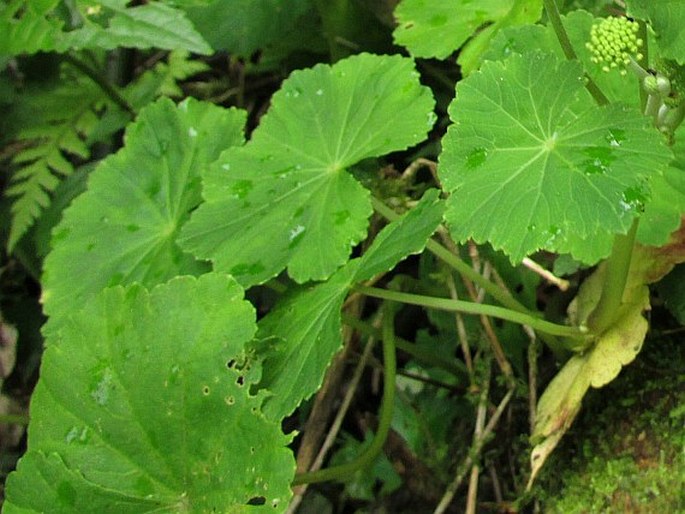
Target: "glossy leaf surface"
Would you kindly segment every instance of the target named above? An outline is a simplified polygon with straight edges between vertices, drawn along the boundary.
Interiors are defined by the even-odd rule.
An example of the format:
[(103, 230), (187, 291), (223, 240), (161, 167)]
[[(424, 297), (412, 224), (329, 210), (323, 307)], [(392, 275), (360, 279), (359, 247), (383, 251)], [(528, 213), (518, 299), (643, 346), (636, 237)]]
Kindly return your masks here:
[(182, 232), (182, 246), (199, 258), (212, 260), (216, 269), (230, 272), (245, 286), (264, 282), (287, 267), (289, 275), (298, 282), (325, 279), (348, 259), (352, 247), (365, 237), (371, 208), (367, 191), (345, 169), (364, 159), (404, 149), (421, 141), (432, 126), (435, 118), (432, 112), (434, 102), (429, 91), (419, 83), (411, 60), (402, 57), (361, 54), (339, 62), (333, 66), (318, 65), (311, 69), (293, 72), (272, 99), (271, 107), (247, 144), (224, 153), (204, 177), (203, 202)]
[[(539, 53), (525, 56), (514, 55), (502, 62), (487, 62), (480, 71), (459, 82), (456, 98), (449, 108), (453, 122), (444, 139), (439, 171), (443, 184), (451, 193), (446, 217), (453, 236), (461, 241), (471, 238), (503, 250), (516, 262), (539, 249), (556, 250), (567, 234), (587, 240), (624, 233), (649, 199), (649, 181), (666, 166), (672, 157), (661, 136), (637, 110), (614, 104), (598, 108), (583, 86), (581, 68), (577, 63), (559, 61), (551, 54)], [(566, 249), (581, 261), (588, 256), (583, 244)]]
[(276, 338), (273, 347), (267, 354), (261, 386), (275, 393), (265, 403), (265, 412), (274, 419), (279, 419), (291, 413), (300, 403), (319, 388), (325, 372), (333, 356), (341, 348), (341, 307), (350, 288), (354, 283), (370, 279), (377, 274), (392, 269), (396, 263), (411, 254), (420, 252), (442, 219), (444, 204), (437, 200), (437, 191), (429, 191), (420, 203), (402, 217), (384, 228), (364, 255), (350, 262), (334, 274), (327, 282), (301, 290), (284, 301), (259, 323), (259, 335), (264, 338)]
[(447, 1), (439, 0), (404, 0), (396, 7), (395, 14), (398, 24), (394, 32), (394, 39), (397, 44), (407, 47), (411, 54), (417, 57), (431, 57), (443, 59), (462, 46), (478, 27), (505, 15), (513, 5), (514, 1), (488, 0), (476, 2), (468, 0)]
[(59, 316), (79, 308), (105, 287), (136, 282), (152, 286), (181, 274), (193, 274), (205, 271), (207, 267), (182, 251), (175, 243), (177, 232), (200, 201), (200, 172), (227, 147), (241, 143), (245, 116), (242, 111), (227, 110), (191, 99), (176, 106), (167, 98), (152, 104), (141, 112), (136, 122), (127, 128), (124, 148), (103, 161), (90, 177), (87, 191), (77, 198), (65, 212), (63, 219), (53, 232), (53, 251), (46, 260), (43, 294), (44, 309), (49, 316)]
[(74, 15), (80, 26), (72, 30), (65, 30), (64, 23), (54, 11), (59, 1), (31, 1), (13, 2), (0, 8), (0, 32), (3, 36), (0, 40), (0, 54), (34, 53), (40, 51), (55, 51), (64, 52), (71, 49), (113, 49), (118, 47), (176, 49), (182, 49), (207, 55), (212, 50), (181, 11), (172, 7), (172, 2), (155, 2), (130, 7), (126, 0), (79, 0), (73, 3)]
[(267, 421), (261, 412), (262, 397), (250, 395), (250, 376), (232, 364), (244, 357), (244, 346), (256, 332), (254, 308), (243, 299), (243, 291), (232, 278), (211, 273), (199, 278), (179, 277), (150, 291), (138, 285), (105, 290), (83, 310), (76, 312), (48, 342), (41, 369), (41, 378), (32, 399), (28, 453), (8, 482), (8, 494), (3, 512), (113, 513), (241, 511), (252, 498), (263, 498), (264, 504), (250, 512), (272, 511), (289, 499), (294, 460), (278, 424)]

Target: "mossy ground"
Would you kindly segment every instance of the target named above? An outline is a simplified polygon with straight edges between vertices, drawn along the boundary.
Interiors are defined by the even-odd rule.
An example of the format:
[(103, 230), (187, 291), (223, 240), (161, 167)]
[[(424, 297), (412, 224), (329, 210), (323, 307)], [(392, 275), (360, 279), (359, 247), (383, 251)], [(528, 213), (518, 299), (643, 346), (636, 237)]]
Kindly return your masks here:
[(641, 513), (670, 514), (685, 513), (685, 331), (666, 335), (652, 334), (634, 363), (625, 368), (615, 381), (601, 390), (593, 390), (586, 399), (580, 416), (550, 461), (539, 483), (537, 496), (544, 512), (569, 514), (578, 513)]

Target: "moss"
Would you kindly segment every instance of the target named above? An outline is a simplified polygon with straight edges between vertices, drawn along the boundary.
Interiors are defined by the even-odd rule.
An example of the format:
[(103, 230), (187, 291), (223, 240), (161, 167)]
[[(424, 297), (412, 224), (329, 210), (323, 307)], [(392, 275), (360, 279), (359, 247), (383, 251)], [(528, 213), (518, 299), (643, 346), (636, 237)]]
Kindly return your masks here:
[(592, 392), (585, 403), (582, 414), (548, 465), (538, 485), (536, 497), (541, 501), (544, 513), (685, 513), (685, 387), (685, 349), (679, 340), (651, 338), (634, 364), (625, 369), (616, 381), (601, 390)]

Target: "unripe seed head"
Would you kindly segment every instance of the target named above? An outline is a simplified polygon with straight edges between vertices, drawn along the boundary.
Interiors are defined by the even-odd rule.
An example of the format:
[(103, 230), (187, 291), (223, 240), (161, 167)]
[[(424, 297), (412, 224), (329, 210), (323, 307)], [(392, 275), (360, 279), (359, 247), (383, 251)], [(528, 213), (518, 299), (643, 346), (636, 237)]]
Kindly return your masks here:
[(624, 68), (630, 61), (631, 56), (639, 60), (643, 57), (638, 52), (639, 48), (643, 45), (643, 41), (636, 36), (639, 29), (638, 23), (623, 17), (612, 17), (604, 19), (597, 24), (593, 25), (591, 29), (590, 40), (586, 45), (592, 54), (591, 61), (601, 65), (604, 71), (609, 71), (613, 68)]

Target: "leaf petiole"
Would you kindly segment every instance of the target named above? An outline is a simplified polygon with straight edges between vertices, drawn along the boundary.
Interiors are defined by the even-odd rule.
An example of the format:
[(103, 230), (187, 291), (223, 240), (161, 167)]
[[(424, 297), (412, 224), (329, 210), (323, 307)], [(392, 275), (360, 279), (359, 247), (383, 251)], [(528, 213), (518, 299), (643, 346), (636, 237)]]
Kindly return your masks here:
[[(429, 238), (426, 248), (437, 257), (463, 276), (475, 283), (500, 303), (510, 309), (521, 312), (532, 314), (530, 310), (528, 309), (507, 292), (485, 278), (457, 256), (439, 243)], [(389, 221), (393, 221), (401, 217), (395, 211), (386, 205), (379, 199), (372, 197), (371, 199), (374, 210)]]
[[(578, 57), (570, 41), (568, 34), (564, 28), (558, 8), (556, 4), (555, 0), (543, 0), (545, 11), (564, 53), (568, 60), (577, 61)], [(605, 105), (609, 104), (609, 100), (586, 72), (585, 77), (586, 82), (585, 86), (588, 91), (593, 97), (598, 105)]]
[(639, 220), (636, 218), (627, 234), (616, 235), (610, 256), (606, 262), (607, 269), (601, 295), (597, 306), (588, 319), (588, 326), (595, 334), (601, 334), (617, 319), (627, 281)]
[(497, 306), (471, 302), (406, 293), (377, 288), (362, 286), (356, 286), (354, 290), (365, 295), (381, 299), (421, 306), (434, 309), (489, 316), (528, 326), (543, 333), (575, 339), (586, 340), (592, 337), (586, 329), (552, 323), (529, 314)]

